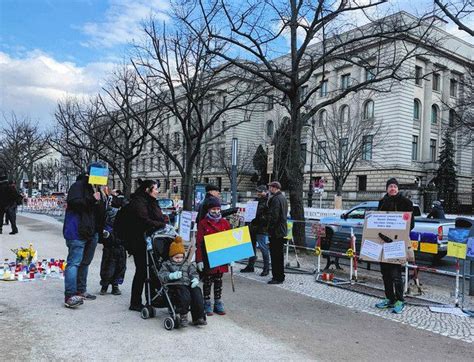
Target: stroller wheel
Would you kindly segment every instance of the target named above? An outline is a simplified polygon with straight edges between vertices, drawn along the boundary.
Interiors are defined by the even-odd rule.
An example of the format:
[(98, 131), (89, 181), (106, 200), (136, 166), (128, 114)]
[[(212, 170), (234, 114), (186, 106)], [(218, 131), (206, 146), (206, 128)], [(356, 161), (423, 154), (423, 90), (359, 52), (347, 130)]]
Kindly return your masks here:
[(152, 316), (150, 312), (149, 306), (146, 306), (142, 308), (141, 313), (141, 318), (144, 319), (148, 319)]
[(174, 319), (170, 317), (166, 317), (164, 320), (164, 326), (166, 330), (172, 330), (174, 328), (175, 324)]

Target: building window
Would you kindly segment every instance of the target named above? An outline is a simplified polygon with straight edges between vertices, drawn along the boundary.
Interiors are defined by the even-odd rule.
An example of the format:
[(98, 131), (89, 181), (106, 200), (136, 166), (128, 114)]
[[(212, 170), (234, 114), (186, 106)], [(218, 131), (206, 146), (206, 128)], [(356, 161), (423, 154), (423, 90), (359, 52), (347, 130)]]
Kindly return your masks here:
[(154, 167), (154, 159), (152, 156), (150, 159), (150, 170), (153, 171)]
[(226, 129), (226, 121), (222, 121), (222, 131), (225, 131)]
[(272, 120), (268, 120), (267, 123), (266, 127), (266, 131), (267, 137), (273, 137), (274, 129), (274, 124)]
[(146, 160), (144, 157), (142, 160), (142, 171), (145, 172), (146, 170)]
[(317, 162), (318, 163), (323, 163), (325, 157), (326, 141), (319, 141), (318, 144)]
[(455, 79), (451, 79), (450, 82), (450, 96), (453, 97), (457, 97), (458, 83)]
[(326, 97), (328, 94), (328, 80), (323, 80), (325, 81), (321, 81), (320, 88), (320, 97)]
[(212, 169), (213, 165), (213, 151), (214, 150), (210, 149), (208, 151), (208, 157), (209, 167), (211, 167)]
[(449, 126), (451, 127), (455, 125), (455, 118), (456, 114), (454, 110), (452, 109), (450, 109), (449, 112)]
[(366, 191), (367, 189), (367, 175), (358, 175), (357, 178), (358, 191)]
[(274, 107), (274, 100), (273, 95), (272, 97), (271, 95), (267, 97), (267, 110), (272, 110)]
[(439, 107), (436, 105), (432, 105), (431, 114), (431, 122), (432, 124), (436, 124), (438, 122), (439, 116)]
[(304, 165), (306, 164), (307, 154), (307, 145), (306, 143), (302, 143), (300, 146), (301, 155), (301, 159)]
[(362, 159), (367, 161), (372, 160), (373, 137), (374, 136), (369, 135), (370, 136), (365, 136), (363, 137), (362, 150)]
[(227, 105), (226, 98), (227, 98), (224, 94), (222, 97), (222, 106), (224, 109)]
[(327, 111), (325, 110), (321, 110), (318, 117), (318, 127), (324, 127), (325, 124), (327, 120)]
[(414, 120), (415, 120), (419, 121), (421, 118), (421, 103), (418, 99), (414, 99), (413, 112), (413, 116)]
[(300, 92), (300, 102), (303, 102), (306, 97), (308, 93), (308, 86), (306, 85), (302, 86), (301, 85)]
[(346, 74), (341, 75), (341, 89), (344, 90), (348, 89), (350, 85), (350, 73)]
[(179, 148), (180, 146), (180, 134), (177, 132), (175, 132), (174, 135), (174, 148)]
[(343, 138), (339, 139), (339, 155), (340, 161), (343, 161), (345, 159), (346, 159), (348, 148), (348, 139), (346, 138)]
[(371, 67), (372, 68), (366, 68), (365, 71), (365, 80), (368, 81), (375, 79), (375, 68)]
[(225, 148), (221, 148), (220, 157), (221, 163), (221, 167), (224, 168), (225, 166), (225, 160), (226, 156), (225, 152)]
[(423, 74), (423, 70), (421, 66), (415, 66), (415, 84), (417, 85), (421, 85), (422, 83)]
[(439, 91), (440, 89), (440, 75), (437, 73), (433, 73), (432, 84), (432, 89), (435, 91)]
[(436, 160), (436, 140), (434, 139), (430, 139), (430, 156), (431, 162), (435, 162)]
[(412, 160), (416, 161), (418, 158), (418, 136), (413, 136), (412, 139)]
[(343, 123), (345, 123), (349, 121), (349, 106), (345, 105), (343, 105), (340, 110), (340, 121)]
[(363, 119), (365, 120), (369, 120), (374, 118), (374, 103), (372, 100), (368, 100), (364, 105), (363, 112)]

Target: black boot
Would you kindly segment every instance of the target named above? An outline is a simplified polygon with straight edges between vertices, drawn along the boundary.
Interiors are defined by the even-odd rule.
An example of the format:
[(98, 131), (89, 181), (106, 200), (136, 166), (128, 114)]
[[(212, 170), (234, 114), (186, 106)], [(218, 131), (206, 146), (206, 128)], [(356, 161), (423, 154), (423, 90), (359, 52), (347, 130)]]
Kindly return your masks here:
[(240, 270), (241, 273), (253, 273), (254, 271), (254, 267), (252, 266), (247, 265), (245, 268)]
[(106, 294), (108, 289), (108, 285), (104, 286), (103, 285), (100, 291), (100, 295), (104, 295)]
[(117, 285), (113, 285), (112, 288), (112, 294), (115, 295), (120, 295), (122, 294), (118, 286)]
[(269, 269), (268, 267), (264, 267), (260, 275), (261, 276), (267, 276), (269, 273)]

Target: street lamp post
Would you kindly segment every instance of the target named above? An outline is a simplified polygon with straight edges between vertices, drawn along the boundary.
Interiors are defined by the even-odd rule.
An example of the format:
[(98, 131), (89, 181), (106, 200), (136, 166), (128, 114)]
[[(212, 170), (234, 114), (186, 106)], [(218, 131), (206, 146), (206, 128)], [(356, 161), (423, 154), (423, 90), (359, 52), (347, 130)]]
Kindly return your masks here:
[(312, 179), (313, 175), (313, 164), (314, 144), (314, 134), (315, 120), (313, 116), (311, 120), (312, 125), (311, 138), (311, 143), (310, 164), (309, 182), (308, 197), (308, 207), (312, 207), (313, 189)]
[(237, 161), (238, 143), (238, 139), (233, 137), (232, 142), (232, 175), (231, 179), (232, 199), (232, 207), (236, 207), (237, 199)]

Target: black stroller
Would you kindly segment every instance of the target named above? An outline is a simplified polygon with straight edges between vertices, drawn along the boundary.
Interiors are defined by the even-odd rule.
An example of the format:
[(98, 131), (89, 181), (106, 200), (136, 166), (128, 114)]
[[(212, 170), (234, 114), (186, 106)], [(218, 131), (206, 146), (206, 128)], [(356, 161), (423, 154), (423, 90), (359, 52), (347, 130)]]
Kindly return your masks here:
[[(169, 316), (164, 319), (164, 326), (166, 330), (171, 330), (180, 326), (180, 319), (176, 312), (170, 297), (168, 287), (175, 283), (164, 283), (158, 278), (158, 273), (161, 268), (164, 261), (168, 259), (170, 245), (177, 235), (173, 227), (167, 224), (164, 228), (145, 234), (145, 240), (147, 245), (146, 262), (147, 278), (145, 282), (146, 294), (146, 304), (141, 311), (141, 317), (145, 320), (156, 316), (155, 308), (168, 308)], [(152, 299), (152, 289), (156, 294)]]

